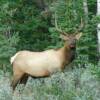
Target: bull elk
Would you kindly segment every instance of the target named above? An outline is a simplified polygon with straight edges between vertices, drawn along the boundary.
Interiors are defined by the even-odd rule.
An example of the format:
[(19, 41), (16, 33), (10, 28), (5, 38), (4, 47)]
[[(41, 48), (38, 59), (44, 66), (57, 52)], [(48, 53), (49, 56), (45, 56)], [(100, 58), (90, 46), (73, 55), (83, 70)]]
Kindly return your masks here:
[[(13, 78), (11, 86), (12, 86), (12, 87), (14, 91), (18, 83), (22, 83), (26, 84), (27, 80), (29, 76), (38, 77), (45, 77), (49, 76), (53, 73), (58, 71), (62, 71), (65, 67), (65, 65), (69, 65), (67, 64), (71, 63), (75, 56), (76, 42), (76, 40), (79, 40), (80, 36), (81, 38), (82, 33), (74, 34), (73, 35), (71, 34), (69, 35), (65, 33), (67, 32), (62, 31), (61, 28), (58, 28), (56, 16), (55, 17), (55, 26), (57, 31), (61, 33), (60, 35), (63, 40), (65, 41), (64, 46), (58, 49), (50, 49), (45, 51), (39, 52), (25, 51), (27, 50), (17, 52), (12, 58), (11, 56), (11, 61), (10, 59), (12, 66), (13, 64)], [(80, 27), (82, 28), (83, 25), (82, 22), (79, 28), (79, 29), (76, 33), (80, 30)]]

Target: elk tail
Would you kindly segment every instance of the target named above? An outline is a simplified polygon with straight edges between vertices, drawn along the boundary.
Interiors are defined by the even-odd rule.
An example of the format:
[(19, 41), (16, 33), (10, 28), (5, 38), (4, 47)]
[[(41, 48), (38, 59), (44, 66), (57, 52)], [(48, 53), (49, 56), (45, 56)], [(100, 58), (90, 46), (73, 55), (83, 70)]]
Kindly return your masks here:
[(10, 63), (12, 64), (14, 61), (16, 57), (19, 53), (20, 52), (17, 53), (13, 56), (10, 58)]

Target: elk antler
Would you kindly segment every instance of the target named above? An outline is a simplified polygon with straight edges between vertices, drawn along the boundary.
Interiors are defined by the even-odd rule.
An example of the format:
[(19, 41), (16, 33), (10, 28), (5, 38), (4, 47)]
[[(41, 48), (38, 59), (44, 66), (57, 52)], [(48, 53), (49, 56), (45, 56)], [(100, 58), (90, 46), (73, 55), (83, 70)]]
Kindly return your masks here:
[(84, 26), (82, 16), (81, 19), (81, 24), (79, 28), (77, 29), (76, 30), (74, 33), (75, 34), (82, 30), (82, 29)]
[(55, 11), (55, 27), (57, 31), (64, 35), (66, 35), (66, 32), (62, 31), (61, 27), (59, 28), (57, 24), (57, 16)]

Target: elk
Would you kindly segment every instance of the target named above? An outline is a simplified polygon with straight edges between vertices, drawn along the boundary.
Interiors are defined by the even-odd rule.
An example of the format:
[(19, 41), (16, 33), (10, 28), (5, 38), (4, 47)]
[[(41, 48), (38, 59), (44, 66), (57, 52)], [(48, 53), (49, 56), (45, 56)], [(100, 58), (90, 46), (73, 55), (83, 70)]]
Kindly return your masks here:
[[(17, 52), (10, 60), (12, 65), (13, 65), (13, 78), (11, 86), (12, 86), (12, 87), (14, 91), (18, 83), (22, 83), (26, 84), (28, 77), (31, 76), (38, 78), (39, 77), (47, 77), (51, 75), (55, 72), (59, 71), (63, 71), (66, 65), (70, 64), (73, 60), (75, 56), (76, 42), (76, 40), (80, 40), (79, 39), (82, 35), (82, 33), (74, 34), (73, 35), (71, 34), (69, 35), (65, 33), (67, 32), (62, 31), (62, 29), (58, 27), (57, 22), (56, 15), (55, 18), (55, 26), (57, 31), (61, 33), (60, 34), (61, 38), (65, 41), (64, 44), (64, 46), (58, 49), (51, 49), (40, 52), (27, 51), (27, 50)], [(80, 27), (84, 26), (81, 23)], [(77, 33), (79, 31), (78, 29)]]

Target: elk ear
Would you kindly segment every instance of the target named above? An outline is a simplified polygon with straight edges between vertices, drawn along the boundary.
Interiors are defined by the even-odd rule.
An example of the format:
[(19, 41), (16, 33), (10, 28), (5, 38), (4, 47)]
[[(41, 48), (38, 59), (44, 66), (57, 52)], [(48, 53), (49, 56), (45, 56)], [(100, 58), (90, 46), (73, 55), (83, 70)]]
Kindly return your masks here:
[(78, 34), (74, 37), (77, 39), (78, 41), (82, 35), (82, 32)]
[(60, 38), (66, 41), (67, 39), (68, 41), (68, 36), (66, 35), (60, 34)]

